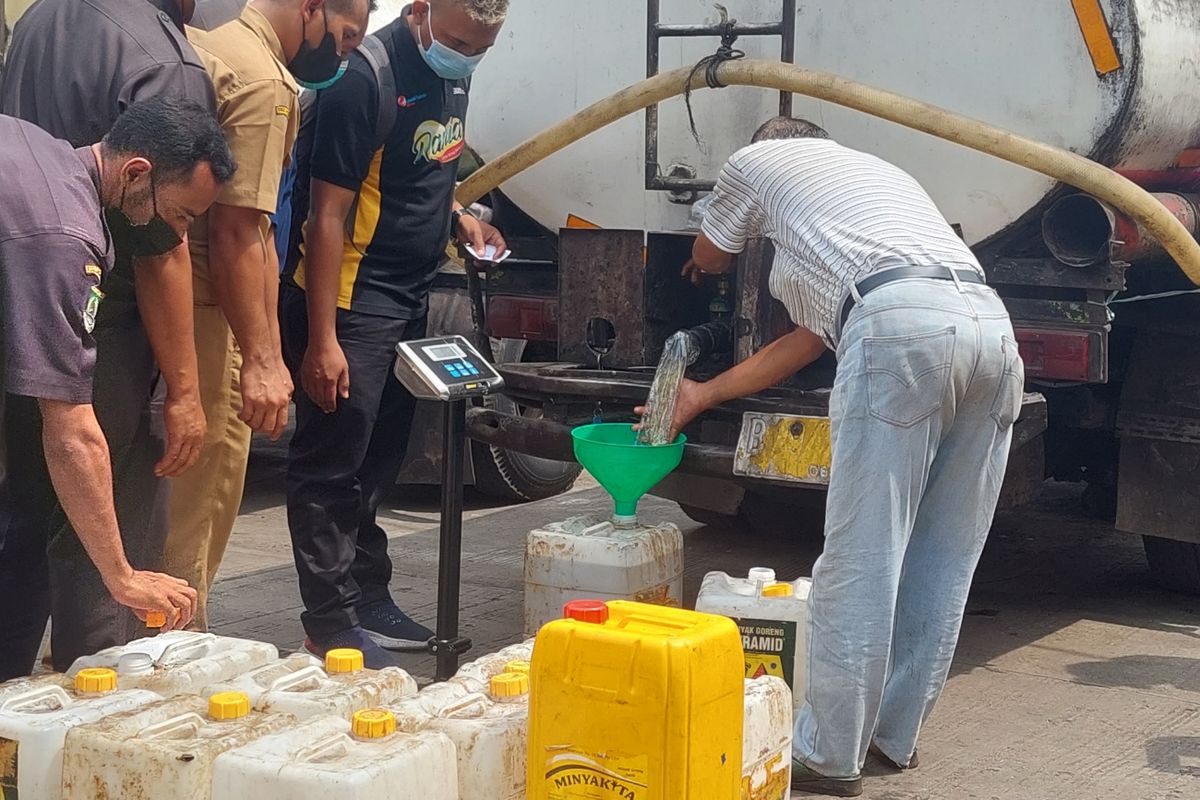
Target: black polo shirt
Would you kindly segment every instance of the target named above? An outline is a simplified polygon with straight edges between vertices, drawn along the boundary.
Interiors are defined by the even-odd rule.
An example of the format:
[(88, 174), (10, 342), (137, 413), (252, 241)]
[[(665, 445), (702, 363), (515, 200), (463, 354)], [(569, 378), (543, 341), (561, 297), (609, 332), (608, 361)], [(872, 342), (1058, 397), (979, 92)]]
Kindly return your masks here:
[[(345, 240), (338, 305), (343, 309), (400, 319), (415, 319), (426, 314), (428, 292), (449, 239), (450, 216), (460, 154), (464, 146), (469, 81), (444, 81), (427, 66), (409, 29), (409, 8), (377, 33), (387, 48), (397, 89), (395, 125), (380, 151), (376, 152), (376, 124), (380, 99), (375, 74), (363, 56), (354, 53), (347, 73), (334, 85), (318, 93), (315, 105), (315, 123), (301, 133), (297, 180), (304, 187), (310, 177), (358, 192), (351, 232)], [(302, 257), (294, 272), (294, 282), (303, 289), (305, 265)]]
[(0, 174), (5, 178), (0, 183), (0, 338), (2, 345), (0, 372), (4, 393), (81, 404), (91, 403), (95, 349), (92, 331), (102, 295), (98, 287), (111, 266), (112, 259), (101, 207), (98, 169), (91, 148), (77, 149), (30, 124), (0, 115)]

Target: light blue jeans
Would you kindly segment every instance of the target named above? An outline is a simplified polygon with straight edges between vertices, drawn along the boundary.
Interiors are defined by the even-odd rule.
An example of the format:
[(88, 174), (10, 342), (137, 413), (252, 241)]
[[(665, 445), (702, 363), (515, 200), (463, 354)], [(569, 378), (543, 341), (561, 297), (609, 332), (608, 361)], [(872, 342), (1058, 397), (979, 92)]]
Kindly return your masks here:
[(918, 278), (885, 285), (861, 299), (847, 322), (838, 350), (839, 365), (830, 403), (833, 445), (824, 550), (814, 567), (809, 612), (807, 701), (796, 717), (794, 757), (829, 778), (860, 775), (871, 740), (893, 761), (906, 765), (915, 751), (919, 732), (942, 690), (954, 655), (970, 584), (991, 525), (1006, 466), (1014, 424), (1022, 403), (1024, 372), (1006, 308), (990, 287)]

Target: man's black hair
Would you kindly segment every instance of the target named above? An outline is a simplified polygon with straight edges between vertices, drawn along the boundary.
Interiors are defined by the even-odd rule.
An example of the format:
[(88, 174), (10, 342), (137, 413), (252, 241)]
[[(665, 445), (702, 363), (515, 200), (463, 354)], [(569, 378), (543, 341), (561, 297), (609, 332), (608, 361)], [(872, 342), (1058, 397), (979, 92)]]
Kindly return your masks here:
[[(348, 15), (354, 13), (357, 0), (326, 0), (326, 8), (330, 11), (336, 14)], [(368, 0), (368, 13), (375, 13), (378, 9), (378, 0)]]
[(199, 163), (208, 163), (217, 183), (224, 184), (233, 176), (237, 166), (218, 122), (209, 110), (195, 101), (178, 97), (162, 96), (136, 102), (120, 115), (102, 142), (106, 151), (131, 157), (136, 156), (145, 158), (152, 163), (157, 182), (165, 183), (187, 180)]
[(778, 116), (769, 120), (759, 127), (752, 137), (751, 142), (755, 143), (766, 140), (779, 140), (805, 138), (822, 139), (831, 139), (829, 132), (812, 122), (799, 118), (784, 116)]

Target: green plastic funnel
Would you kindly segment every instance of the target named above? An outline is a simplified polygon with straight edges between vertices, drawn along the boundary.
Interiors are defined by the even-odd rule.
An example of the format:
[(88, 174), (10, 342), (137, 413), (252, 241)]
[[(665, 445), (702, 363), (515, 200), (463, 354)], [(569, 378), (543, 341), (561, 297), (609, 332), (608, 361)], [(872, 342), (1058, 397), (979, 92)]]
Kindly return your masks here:
[(640, 498), (681, 463), (687, 438), (681, 434), (672, 445), (645, 445), (637, 442), (637, 434), (629, 423), (606, 423), (582, 426), (573, 429), (574, 451), (577, 459), (615, 500), (615, 517), (619, 522), (636, 520), (636, 507)]

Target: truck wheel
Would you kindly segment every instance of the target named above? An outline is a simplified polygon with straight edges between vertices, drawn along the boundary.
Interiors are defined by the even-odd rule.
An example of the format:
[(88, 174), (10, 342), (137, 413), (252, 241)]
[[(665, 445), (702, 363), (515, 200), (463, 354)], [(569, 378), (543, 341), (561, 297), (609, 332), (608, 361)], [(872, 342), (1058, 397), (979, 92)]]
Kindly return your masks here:
[(1150, 536), (1143, 536), (1144, 549), (1151, 572), (1157, 581), (1168, 589), (1191, 594), (1200, 594), (1200, 544)]
[[(579, 464), (549, 460), (476, 442), (472, 442), (472, 455), (476, 488), (484, 494), (501, 500), (518, 502), (540, 500), (555, 496), (569, 490), (583, 470)], [(485, 398), (484, 405), (500, 413), (537, 419), (542, 416), (541, 409), (522, 406), (512, 399), (502, 394)], [(497, 363), (512, 363), (522, 360), (525, 342), (518, 340), (505, 339), (493, 343), (494, 355)]]

